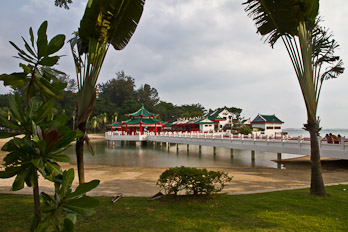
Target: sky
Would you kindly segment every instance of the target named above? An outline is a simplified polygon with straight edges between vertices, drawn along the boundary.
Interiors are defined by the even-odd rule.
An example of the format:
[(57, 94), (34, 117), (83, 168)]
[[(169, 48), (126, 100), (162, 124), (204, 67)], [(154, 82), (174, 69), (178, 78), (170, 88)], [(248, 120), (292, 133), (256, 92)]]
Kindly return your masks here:
[[(207, 110), (225, 106), (242, 108), (242, 117), (254, 119), (259, 114), (274, 114), (284, 122), (283, 128), (301, 128), (306, 121), (306, 111), (301, 91), (289, 58), (282, 42), (278, 41), (273, 50), (257, 32), (254, 23), (247, 15), (242, 4), (243, 0), (146, 0), (143, 14), (137, 29), (127, 47), (120, 52), (109, 48), (99, 79), (99, 84), (115, 77), (118, 71), (123, 71), (134, 78), (137, 88), (146, 83), (157, 89), (161, 100), (177, 105), (201, 103)], [(54, 6), (54, 0), (1, 0), (0, 17), (0, 74), (20, 71), (18, 66), (19, 60), (15, 59), (16, 51), (7, 41), (11, 41), (24, 48), (21, 36), (29, 40), (28, 29), (33, 26), (34, 34), (42, 22), (47, 20), (49, 39), (58, 34), (65, 34), (68, 40), (73, 32), (77, 30), (85, 8), (87, 0), (74, 0), (68, 11)], [(318, 110), (323, 129), (336, 128), (348, 128), (348, 71), (336, 79), (325, 81), (322, 90)], [(325, 27), (329, 28), (340, 46), (336, 53), (348, 65), (348, 2), (340, 0), (321, 0), (320, 5), (320, 13)], [(74, 66), (69, 45), (65, 45), (59, 54), (63, 55), (57, 68), (75, 78)], [(9, 89), (0, 84), (0, 93), (7, 93)]]

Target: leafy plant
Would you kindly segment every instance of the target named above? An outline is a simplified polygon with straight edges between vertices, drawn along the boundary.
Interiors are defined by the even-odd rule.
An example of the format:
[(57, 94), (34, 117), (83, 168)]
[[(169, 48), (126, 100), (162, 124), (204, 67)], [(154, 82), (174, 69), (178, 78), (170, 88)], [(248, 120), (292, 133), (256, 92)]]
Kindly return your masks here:
[(38, 231), (46, 231), (50, 228), (59, 231), (71, 231), (73, 230), (77, 215), (90, 215), (96, 212), (93, 209), (99, 205), (99, 201), (85, 195), (87, 192), (95, 188), (99, 184), (99, 180), (94, 180), (90, 182), (79, 185), (73, 193), (71, 190), (72, 183), (74, 179), (74, 169), (70, 169), (54, 177), (55, 189), (55, 194), (53, 198), (45, 193), (41, 193), (41, 197), (43, 202), (41, 209), (45, 216), (38, 226)]
[(157, 182), (157, 185), (167, 193), (165, 194), (172, 194), (177, 195), (179, 192), (184, 190), (188, 194), (192, 194), (196, 195), (201, 194), (209, 194), (213, 192), (220, 192), (225, 187), (226, 183), (231, 181), (233, 177), (229, 177), (228, 174), (223, 172), (207, 171), (207, 169), (200, 169), (181, 166), (182, 167), (177, 167), (168, 169), (162, 173)]
[[(66, 162), (70, 160), (68, 156), (62, 154), (70, 145), (71, 142), (82, 135), (80, 131), (72, 131), (66, 125), (66, 115), (60, 115), (53, 117), (54, 98), (59, 98), (66, 84), (57, 80), (56, 75), (63, 73), (52, 68), (58, 61), (61, 56), (53, 55), (60, 50), (64, 44), (65, 36), (60, 34), (56, 36), (48, 42), (46, 33), (47, 29), (47, 23), (45, 20), (41, 25), (38, 31), (38, 38), (36, 44), (32, 28), (29, 30), (31, 45), (23, 38), (25, 46), (25, 50), (20, 49), (18, 46), (11, 42), (18, 52), (18, 58), (28, 63), (26, 64), (19, 64), (23, 71), (19, 73), (3, 74), (0, 76), (0, 80), (3, 80), (5, 85), (9, 85), (18, 93), (9, 96), (9, 105), (11, 117), (7, 118), (0, 114), (0, 121), (2, 125), (15, 131), (14, 133), (10, 133), (0, 132), (1, 137), (10, 137), (16, 135), (22, 134), (21, 138), (14, 137), (3, 146), (2, 150), (8, 152), (4, 160), (4, 170), (0, 172), (0, 178), (6, 178), (15, 177), (12, 187), (13, 192), (24, 188), (24, 184), (33, 188), (34, 204), (34, 219), (32, 224), (31, 231), (36, 231), (41, 220), (40, 200), (38, 179), (40, 175), (44, 178), (55, 183), (56, 191), (55, 195), (59, 201), (64, 200), (60, 205), (66, 204), (65, 200), (69, 199), (71, 191), (70, 189), (71, 185), (63, 182), (72, 178), (64, 177), (72, 172), (70, 171), (65, 176), (58, 163), (59, 162)], [(95, 207), (96, 204), (90, 201), (89, 198), (83, 198), (79, 202), (87, 205), (84, 208)], [(83, 186), (77, 188), (73, 196), (78, 197), (76, 192), (81, 192), (81, 189), (87, 190), (83, 194), (91, 189), (91, 185)], [(25, 100), (23, 104), (18, 92), (23, 92), (25, 96)], [(55, 209), (45, 211), (51, 215), (55, 215)], [(60, 184), (65, 190), (62, 192), (57, 191)], [(75, 221), (70, 219), (69, 226), (69, 231), (71, 231), (71, 222)], [(93, 181), (93, 187), (97, 185), (97, 181)], [(41, 194), (47, 199), (47, 194)]]

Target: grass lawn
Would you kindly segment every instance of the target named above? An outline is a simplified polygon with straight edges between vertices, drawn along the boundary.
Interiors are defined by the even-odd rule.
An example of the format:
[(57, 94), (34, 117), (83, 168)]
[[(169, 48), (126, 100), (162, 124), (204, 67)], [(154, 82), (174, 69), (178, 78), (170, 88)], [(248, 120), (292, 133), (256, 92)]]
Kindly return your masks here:
[[(111, 197), (99, 197), (100, 204), (95, 215), (88, 217), (79, 217), (76, 226), (76, 231), (128, 231), (250, 231), (323, 231), (327, 232), (336, 231), (348, 231), (348, 185), (343, 185), (327, 187), (329, 196), (324, 198), (310, 196), (308, 189), (245, 195), (220, 195), (197, 197), (186, 196), (176, 197), (166, 197), (150, 202), (146, 198), (138, 197), (124, 197), (115, 203), (111, 203)], [(30, 227), (33, 209), (32, 196), (0, 194), (0, 231), (27, 231)]]

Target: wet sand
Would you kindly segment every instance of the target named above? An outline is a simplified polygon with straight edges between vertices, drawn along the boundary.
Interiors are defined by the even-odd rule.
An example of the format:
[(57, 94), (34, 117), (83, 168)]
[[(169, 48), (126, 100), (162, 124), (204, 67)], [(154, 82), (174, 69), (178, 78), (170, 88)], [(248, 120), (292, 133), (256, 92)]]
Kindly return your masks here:
[[(159, 191), (156, 182), (160, 175), (166, 168), (118, 167), (114, 167), (102, 165), (86, 165), (85, 172), (86, 182), (95, 179), (100, 179), (100, 185), (88, 194), (95, 196), (112, 196), (121, 193), (125, 196), (143, 196), (147, 197), (152, 196)], [(307, 164), (308, 168), (292, 169), (257, 168), (245, 167), (221, 168), (207, 168), (208, 170), (221, 171), (227, 172), (231, 176), (233, 176), (233, 180), (224, 188), (223, 193), (230, 194), (242, 194), (304, 188), (310, 187), (310, 169)], [(348, 169), (341, 169), (324, 169), (323, 173), (325, 185), (348, 184)], [(32, 189), (27, 187), (19, 191), (14, 192), (10, 190), (13, 182), (14, 178), (8, 179), (0, 179), (0, 193), (32, 194)], [(53, 184), (46, 180), (40, 177), (40, 190), (49, 193), (53, 193)], [(61, 166), (64, 171), (70, 168), (75, 168), (75, 179), (73, 185), (74, 189), (78, 183), (76, 165), (62, 163)], [(0, 150), (0, 160), (2, 161), (6, 154)], [(3, 139), (0, 139), (0, 148), (7, 141)], [(99, 139), (103, 137), (91, 136), (92, 139)]]

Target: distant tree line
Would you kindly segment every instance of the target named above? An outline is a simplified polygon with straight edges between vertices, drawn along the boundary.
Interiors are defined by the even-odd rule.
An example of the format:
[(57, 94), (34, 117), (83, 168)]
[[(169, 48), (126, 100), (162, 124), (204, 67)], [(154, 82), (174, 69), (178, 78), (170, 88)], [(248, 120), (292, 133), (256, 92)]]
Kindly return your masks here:
[[(142, 85), (137, 89), (134, 78), (121, 71), (116, 73), (116, 76), (104, 83), (98, 84), (98, 90), (96, 103), (94, 111), (90, 118), (88, 125), (88, 130), (95, 132), (105, 129), (105, 124), (112, 123), (116, 121), (122, 121), (128, 119), (126, 113), (132, 113), (138, 110), (143, 104), (145, 108), (151, 112), (159, 114), (159, 120), (172, 122), (179, 118), (203, 117), (206, 113), (215, 111), (211, 109), (207, 110), (199, 103), (195, 104), (175, 105), (172, 103), (161, 101), (157, 90), (148, 84)], [(57, 100), (53, 110), (56, 114), (63, 113), (67, 115), (69, 119), (67, 123), (72, 128), (77, 128), (74, 124), (75, 116), (76, 94), (76, 81), (65, 75), (62, 75), (58, 78), (69, 84), (63, 92), (62, 98)], [(14, 92), (0, 95), (0, 114), (11, 118), (8, 102), (8, 96)], [(242, 111), (242, 109), (234, 107), (227, 107), (226, 106), (214, 110), (226, 109), (233, 113), (239, 118)], [(21, 92), (19, 95), (24, 96)]]

